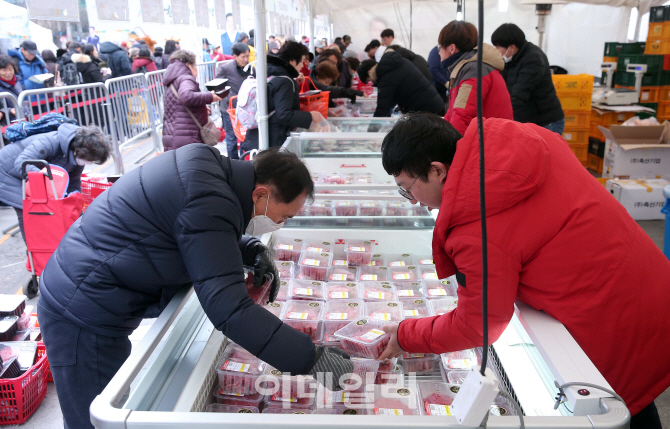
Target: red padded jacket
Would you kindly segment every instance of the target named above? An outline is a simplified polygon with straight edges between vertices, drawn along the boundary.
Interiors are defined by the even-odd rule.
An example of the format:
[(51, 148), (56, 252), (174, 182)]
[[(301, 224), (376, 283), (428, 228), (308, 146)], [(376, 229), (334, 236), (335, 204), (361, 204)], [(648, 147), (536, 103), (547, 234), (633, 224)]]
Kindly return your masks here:
[[(624, 399), (632, 415), (636, 414), (670, 386), (670, 373), (666, 357), (670, 349), (670, 319), (667, 314), (670, 303), (670, 262), (620, 204), (583, 167), (560, 136), (534, 124), (522, 124), (502, 119), (486, 119), (484, 123), (486, 140), (486, 196), (488, 231), (489, 283), (489, 339), (491, 343), (497, 340), (511, 319), (517, 299), (552, 316), (563, 324), (609, 383)], [(481, 302), (481, 249), (477, 123), (473, 119), (464, 137), (460, 140), (443, 189), (441, 205), (433, 237), (433, 255), (440, 279), (460, 272), (457, 309), (441, 316), (406, 320), (399, 325), (399, 344), (406, 352), (442, 353), (480, 346), (482, 341)]]

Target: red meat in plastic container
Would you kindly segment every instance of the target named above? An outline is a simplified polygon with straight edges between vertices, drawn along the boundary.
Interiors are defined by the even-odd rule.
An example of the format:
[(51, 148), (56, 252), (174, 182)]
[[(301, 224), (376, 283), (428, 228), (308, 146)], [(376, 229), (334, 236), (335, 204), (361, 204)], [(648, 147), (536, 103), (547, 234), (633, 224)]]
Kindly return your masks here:
[(365, 281), (360, 284), (362, 297), (366, 302), (379, 301), (389, 302), (393, 301), (397, 301), (397, 292), (395, 287), (390, 283), (385, 281), (381, 282), (369, 281), (371, 282)]
[(440, 370), (440, 364), (439, 357), (434, 354), (426, 354), (422, 355), (414, 354), (413, 357), (407, 358), (403, 357), (399, 358), (398, 362), (403, 368), (406, 373), (438, 373)]
[(356, 201), (343, 200), (341, 201), (335, 201), (335, 210), (336, 216), (357, 216), (358, 212), (358, 205)]
[(257, 407), (246, 406), (232, 405), (223, 405), (218, 403), (216, 404), (211, 404), (206, 407), (206, 412), (227, 413), (261, 413)]
[(323, 176), (321, 179), (323, 184), (345, 184), (352, 183), (353, 177), (350, 175), (339, 174), (335, 173), (330, 175)]
[(423, 282), (419, 281), (415, 282), (392, 282), (393, 286), (395, 286), (398, 298), (402, 299), (405, 298), (425, 298), (426, 295)]
[(409, 215), (410, 209), (410, 204), (403, 202), (387, 202), (385, 209), (385, 216), (392, 216), (405, 217)]
[(266, 364), (243, 348), (236, 344), (229, 344), (226, 348), (216, 367), (219, 380), (219, 385), (223, 393), (239, 395), (246, 395), (256, 393), (255, 384), (256, 380), (262, 373)]
[(329, 282), (325, 284), (326, 292), (326, 300), (357, 300), (361, 298), (360, 288), (358, 282)]
[(283, 280), (281, 280), (277, 295), (276, 299), (275, 297), (275, 302), (280, 301), (285, 301), (287, 300), (289, 284), (289, 281)]
[(316, 202), (311, 205), (309, 209), (309, 216), (334, 216), (334, 209), (331, 202), (327, 201), (328, 202)]
[(398, 266), (389, 268), (390, 273), (389, 276), (392, 281), (406, 281), (413, 282), (419, 280), (419, 269), (413, 265), (399, 267)]
[(399, 322), (404, 320), (404, 315), (402, 303), (398, 302), (383, 302), (380, 301), (376, 302), (365, 302), (365, 312), (367, 317), (385, 322)]
[(429, 300), (429, 302), (433, 311), (434, 315), (440, 316), (456, 309), (458, 301), (457, 297), (449, 297), (441, 299), (433, 299)]
[(299, 266), (300, 274), (299, 278), (304, 280), (311, 279), (309, 280), (326, 281), (328, 270), (331, 266), (332, 262), (332, 253), (322, 253), (314, 251), (303, 251), (300, 257)]
[(373, 254), (369, 263), (368, 266), (375, 267), (384, 267), (386, 264), (386, 259), (383, 255), (379, 254)]
[(421, 267), (430, 265), (434, 265), (434, 261), (432, 255), (415, 255), (413, 258), (413, 264)]
[(419, 393), (424, 409), (425, 415), (440, 416), (445, 416), (452, 415), (451, 406), (456, 395), (458, 393), (459, 387), (445, 383), (428, 381), (423, 381), (418, 383)]
[(461, 351), (440, 354), (441, 358), (442, 364), (446, 370), (459, 370), (463, 369), (467, 370), (478, 364), (478, 358), (473, 348)]
[(409, 266), (414, 265), (412, 256), (406, 253), (404, 254), (391, 254), (386, 257), (387, 262), (387, 266), (391, 268), (398, 267), (405, 267)]
[(383, 209), (383, 204), (379, 202), (371, 201), (361, 201), (359, 212), (360, 216), (381, 216)]
[(288, 299), (299, 300), (325, 300), (325, 283), (313, 280), (300, 280), (294, 279), (289, 282)]
[(269, 390), (265, 400), (268, 406), (275, 407), (280, 407), (287, 405), (294, 407), (301, 407), (313, 405), (318, 391), (318, 383), (312, 376), (306, 375), (289, 376), (274, 368), (268, 364), (263, 375), (262, 387)]
[(404, 316), (406, 319), (413, 318), (419, 318), (433, 316), (432, 308), (430, 306), (427, 300), (419, 298), (421, 299), (402, 299), (399, 301), (403, 304)]
[(279, 318), (281, 314), (283, 307), (283, 302), (272, 302), (274, 303), (270, 303), (263, 307), (265, 308), (265, 309), (274, 315)]
[(360, 266), (358, 274), (358, 280), (362, 282), (389, 282), (389, 269), (384, 266), (379, 267), (371, 266)]
[(254, 286), (254, 274), (252, 269), (246, 267), (244, 268), (245, 274), (245, 284), (246, 284), (248, 293), (251, 299), (253, 299), (255, 303), (261, 305), (265, 305), (268, 301), (274, 278), (273, 274), (269, 273), (266, 274), (265, 279), (266, 279), (263, 285), (259, 287)]
[(377, 359), (382, 353), (389, 342), (390, 336), (386, 333), (382, 329), (386, 322), (378, 320), (366, 318), (360, 318), (351, 322), (336, 332), (335, 336), (340, 338), (343, 348), (350, 356), (371, 359)]
[(275, 245), (275, 251), (276, 259), (280, 261), (292, 261), (296, 263), (299, 261), (300, 255), (302, 251), (303, 245), (303, 241), (300, 239), (296, 239), (286, 238), (278, 241)]
[(305, 333), (311, 337), (313, 341), (321, 341), (321, 328), (325, 307), (324, 302), (317, 301), (295, 300), (290, 300), (285, 303), (281, 318), (284, 323), (300, 331)]
[(280, 279), (285, 280), (290, 280), (293, 276), (295, 263), (292, 261), (275, 261), (275, 265), (279, 274)]
[(225, 394), (221, 388), (217, 385), (213, 390), (212, 394), (215, 399), (217, 403), (225, 405), (233, 405), (240, 406), (253, 407), (260, 408), (260, 404), (264, 397), (265, 396), (257, 392), (252, 394), (246, 395), (233, 395)]
[(434, 266), (426, 265), (425, 265), (420, 268), (421, 274), (421, 278), (424, 280), (438, 280), (438, 276), (436, 270)]
[(332, 242), (320, 240), (305, 240), (304, 249), (306, 251), (312, 251), (322, 253), (333, 253), (334, 249), (334, 246)]
[(357, 275), (358, 271), (357, 267), (339, 266), (334, 266), (330, 268), (327, 274), (327, 280), (330, 282), (349, 282), (349, 283), (357, 281)]
[(424, 281), (426, 289), (426, 294), (429, 299), (443, 298), (450, 297), (457, 297), (456, 285), (449, 279), (442, 280), (428, 279)]
[(349, 266), (362, 266), (370, 264), (372, 255), (372, 242), (368, 240), (345, 240), (345, 252), (347, 256), (347, 261)]
[(421, 411), (417, 396), (417, 392), (413, 389), (405, 387), (398, 387), (391, 389), (384, 386), (376, 386), (375, 391), (373, 407), (373, 411), (375, 415), (389, 415), (393, 416), (400, 415), (420, 415)]
[(400, 365), (396, 363), (396, 359), (392, 359), (381, 362), (381, 363), (376, 376), (375, 383), (380, 385), (387, 384), (400, 386), (404, 386), (404, 370)]
[(355, 300), (337, 299), (339, 300), (330, 300), (326, 302), (326, 307), (324, 319), (324, 339), (330, 342), (336, 331), (345, 326), (351, 321), (360, 318), (364, 316), (364, 302)]

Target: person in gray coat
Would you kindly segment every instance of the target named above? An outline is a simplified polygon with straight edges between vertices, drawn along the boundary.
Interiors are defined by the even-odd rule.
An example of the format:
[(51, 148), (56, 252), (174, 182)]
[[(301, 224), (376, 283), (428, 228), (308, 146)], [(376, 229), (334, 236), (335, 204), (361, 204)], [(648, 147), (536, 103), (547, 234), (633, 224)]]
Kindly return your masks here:
[[(95, 126), (81, 127), (67, 123), (60, 126), (57, 131), (33, 135), (6, 146), (0, 152), (0, 201), (15, 208), (21, 232), (25, 242), (25, 235), (23, 223), (22, 196), (22, 163), (27, 160), (44, 160), (53, 165), (58, 165), (67, 171), (69, 175), (69, 184), (67, 192), (81, 191), (81, 175), (86, 164), (102, 164), (109, 158), (110, 150), (107, 140), (101, 129)], [(27, 171), (40, 171), (37, 167), (29, 165)]]

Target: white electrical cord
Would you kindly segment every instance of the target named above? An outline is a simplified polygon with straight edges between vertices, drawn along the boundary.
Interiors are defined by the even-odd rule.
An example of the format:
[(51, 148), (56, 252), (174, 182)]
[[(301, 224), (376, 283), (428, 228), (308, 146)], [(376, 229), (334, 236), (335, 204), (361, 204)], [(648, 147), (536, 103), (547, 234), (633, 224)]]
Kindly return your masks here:
[(510, 395), (505, 391), (501, 390), (499, 394), (509, 400), (514, 406), (516, 408), (519, 415), (520, 421), (520, 427), (521, 429), (525, 429), (525, 425), (523, 413), (522, 409), (519, 403)]
[(567, 397), (564, 392), (564, 389), (572, 386), (589, 387), (603, 391), (611, 395), (615, 398), (620, 401), (625, 405), (625, 402), (620, 395), (611, 390), (591, 383), (579, 382), (571, 382), (565, 383), (561, 385), (555, 379), (555, 385), (559, 390), (558, 396), (555, 398), (556, 400), (554, 407), (555, 411), (559, 407), (561, 403), (565, 403)]

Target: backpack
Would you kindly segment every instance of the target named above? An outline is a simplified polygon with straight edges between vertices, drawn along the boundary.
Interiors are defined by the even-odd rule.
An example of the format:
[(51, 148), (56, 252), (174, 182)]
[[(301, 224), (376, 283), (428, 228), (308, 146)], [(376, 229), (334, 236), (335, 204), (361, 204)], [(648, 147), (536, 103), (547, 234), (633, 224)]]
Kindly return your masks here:
[(70, 62), (65, 64), (64, 64), (60, 72), (62, 82), (68, 85), (75, 85), (80, 84), (80, 76), (75, 63)]
[(24, 121), (8, 126), (5, 132), (5, 136), (9, 141), (14, 142), (22, 140), (33, 135), (56, 131), (63, 123), (70, 123), (78, 126), (79, 125), (77, 121), (57, 113), (48, 113), (32, 123)]
[[(247, 129), (259, 128), (257, 119), (258, 115), (256, 99), (257, 99), (257, 82), (255, 77), (249, 76), (242, 84), (238, 93), (237, 104), (235, 113), (237, 122)], [(278, 76), (291, 80), (293, 90), (295, 90), (293, 83), (293, 79), (287, 76)], [(268, 81), (269, 83), (275, 76), (269, 76)], [(274, 112), (274, 111), (269, 114), (270, 117)]]
[(148, 73), (148, 69), (147, 69), (146, 65), (137, 68), (134, 73), (136, 74), (139, 73), (143, 74)]

